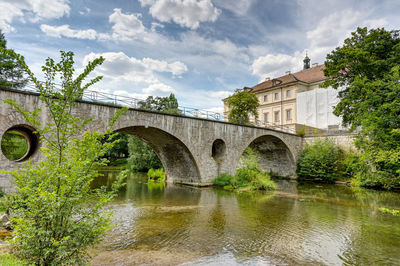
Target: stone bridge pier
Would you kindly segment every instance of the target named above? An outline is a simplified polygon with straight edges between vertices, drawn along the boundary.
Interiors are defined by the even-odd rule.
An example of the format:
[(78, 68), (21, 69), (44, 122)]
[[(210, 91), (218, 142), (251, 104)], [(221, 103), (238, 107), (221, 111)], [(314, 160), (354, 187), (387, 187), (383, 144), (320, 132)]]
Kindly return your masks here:
[[(149, 144), (154, 150), (164, 166), (168, 182), (181, 183), (200, 186), (210, 185), (217, 176), (222, 173), (234, 174), (243, 151), (250, 145), (259, 155), (261, 167), (267, 171), (272, 171), (284, 176), (295, 176), (295, 164), (299, 152), (302, 148), (303, 140), (300, 136), (264, 128), (238, 125), (228, 123), (178, 115), (172, 115), (134, 109), (129, 109), (118, 121), (114, 127), (115, 131), (122, 132), (137, 136)], [(11, 99), (27, 110), (41, 109), (40, 117), (41, 123), (47, 123), (49, 119), (48, 112), (39, 100), (39, 96), (35, 93), (0, 89), (0, 138), (9, 130), (17, 129), (29, 138), (31, 145), (29, 153), (20, 161), (10, 161), (0, 152), (0, 169), (9, 170), (20, 166), (23, 161), (29, 158), (35, 162), (41, 159), (37, 137), (32, 133), (34, 130), (13, 107), (4, 103), (4, 99)], [(88, 102), (78, 102), (73, 112), (83, 118), (93, 118), (93, 122), (89, 124), (87, 130), (97, 130), (104, 132), (118, 108), (111, 105)], [(4, 175), (0, 177), (0, 185), (7, 191), (12, 190), (12, 184), (9, 176)]]

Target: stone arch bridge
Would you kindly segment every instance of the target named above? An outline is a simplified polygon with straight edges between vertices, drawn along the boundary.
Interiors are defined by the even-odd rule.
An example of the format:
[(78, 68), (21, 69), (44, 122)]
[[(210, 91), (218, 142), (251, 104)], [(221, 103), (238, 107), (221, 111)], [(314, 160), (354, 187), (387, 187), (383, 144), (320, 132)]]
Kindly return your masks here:
[[(296, 135), (265, 128), (237, 125), (224, 122), (134, 109), (129, 109), (116, 124), (114, 130), (134, 135), (149, 143), (160, 159), (165, 169), (168, 181), (201, 186), (210, 184), (221, 173), (227, 173), (234, 174), (240, 158), (246, 147), (251, 146), (260, 156), (260, 164), (264, 170), (275, 172), (283, 176), (295, 176), (295, 164), (299, 153), (303, 145), (303, 139)], [(4, 103), (4, 99), (11, 99), (28, 111), (41, 108), (40, 119), (42, 124), (49, 120), (48, 114), (37, 94), (32, 92), (0, 89), (0, 138), (6, 132), (11, 129), (20, 131), (31, 139), (31, 144), (29, 154), (33, 161), (40, 160), (41, 155), (38, 151), (39, 144), (32, 133), (33, 129), (13, 107)], [(88, 130), (95, 130), (104, 131), (111, 120), (118, 107), (112, 105), (81, 101), (77, 103), (74, 113), (83, 118), (93, 117), (93, 122), (88, 126)], [(0, 169), (9, 170), (20, 166), (21, 162), (10, 161), (0, 152)], [(9, 176), (3, 175), (0, 179), (0, 186), (7, 190), (12, 190), (12, 184)]]

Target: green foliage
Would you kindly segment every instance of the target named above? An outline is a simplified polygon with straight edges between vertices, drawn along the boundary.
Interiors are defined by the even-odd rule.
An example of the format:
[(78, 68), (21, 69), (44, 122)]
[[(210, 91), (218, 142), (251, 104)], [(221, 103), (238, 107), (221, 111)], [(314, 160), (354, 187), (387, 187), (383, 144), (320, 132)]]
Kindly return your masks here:
[(343, 117), (343, 123), (354, 128), (361, 126), (361, 131), (357, 138), (356, 145), (362, 155), (367, 168), (358, 174), (357, 184), (364, 186), (391, 189), (400, 186), (400, 77), (400, 39), (398, 30), (388, 31), (384, 29), (373, 29), (369, 31), (365, 28), (358, 28), (356, 32), (352, 32), (352, 37), (345, 40), (344, 45), (335, 49), (327, 56), (324, 72), (328, 79), (324, 82), (323, 87), (331, 86), (335, 88), (346, 86), (339, 93), (340, 102), (335, 108), (334, 113)]
[[(10, 100), (5, 101), (13, 106), (23, 115), (27, 122), (33, 125), (40, 136), (42, 144), (41, 152), (44, 156), (43, 160), (34, 164), (29, 161), (19, 168), (9, 173), (13, 176), (16, 192), (10, 199), (10, 206), (15, 216), (14, 238), (12, 244), (17, 255), (30, 263), (38, 265), (69, 264), (84, 264), (89, 257), (87, 249), (97, 243), (101, 237), (110, 225), (109, 215), (102, 210), (103, 206), (112, 200), (122, 183), (124, 172), (113, 185), (110, 192), (104, 188), (92, 189), (91, 183), (99, 174), (96, 169), (107, 164), (107, 160), (99, 159), (109, 152), (116, 142), (103, 140), (114, 138), (111, 133), (113, 124), (126, 109), (122, 109), (116, 113), (105, 134), (85, 131), (86, 126), (90, 123), (91, 119), (82, 120), (72, 114), (72, 109), (76, 104), (76, 100), (82, 97), (84, 90), (102, 78), (97, 77), (83, 85), (85, 79), (104, 59), (100, 58), (88, 63), (83, 72), (75, 78), (73, 64), (73, 52), (61, 52), (61, 60), (57, 64), (49, 57), (42, 68), (45, 78), (45, 82), (39, 82), (25, 63), (23, 57), (9, 50), (6, 54), (15, 58), (34, 83), (37, 89), (41, 94), (40, 99), (48, 110), (49, 119), (45, 126), (39, 122), (40, 109), (30, 112), (24, 111), (21, 107)], [(56, 80), (61, 82), (61, 88), (55, 88)]]
[(241, 124), (250, 124), (250, 119), (249, 115), (253, 115), (257, 120), (258, 114), (257, 109), (259, 105), (258, 99), (254, 93), (251, 93), (244, 89), (236, 89), (234, 94), (227, 99), (227, 103), (230, 109), (230, 112), (228, 116), (229, 122)]
[(234, 176), (224, 173), (220, 175), (213, 181), (213, 185), (218, 186), (222, 186), (222, 187), (230, 185), (230, 183)]
[(241, 163), (241, 167), (237, 169), (236, 173), (234, 176), (224, 173), (220, 175), (214, 180), (213, 184), (217, 186), (222, 186), (226, 189), (230, 189), (249, 188), (252, 190), (276, 190), (276, 185), (270, 178), (269, 174), (260, 170), (257, 156), (252, 149), (248, 147), (245, 151), (242, 157)]
[(341, 167), (340, 168), (340, 177), (346, 180), (354, 179), (357, 175), (359, 173), (363, 170), (362, 169), (366, 167), (366, 165), (361, 156), (353, 151), (347, 151), (349, 152), (344, 152), (342, 157), (339, 158)]
[(148, 176), (149, 180), (158, 181), (164, 181), (166, 176), (163, 168), (161, 168), (154, 170), (152, 167), (147, 173), (147, 178)]
[(127, 164), (127, 158), (122, 158), (114, 160), (108, 164), (111, 166), (126, 166)]
[(297, 131), (297, 135), (301, 137), (304, 137), (305, 135), (305, 127), (303, 126), (302, 128)]
[(3, 33), (2, 33), (0, 29), (0, 87), (9, 88), (21, 88), (26, 84), (28, 80), (23, 77), (23, 71), (22, 67), (18, 63), (18, 61), (7, 53), (6, 45), (7, 43)]
[(13, 255), (8, 253), (4, 254), (0, 254), (0, 265), (18, 266), (22, 266), (29, 265), (26, 261), (19, 259)]
[(15, 161), (21, 159), (28, 152), (29, 146), (28, 141), (23, 134), (20, 133), (16, 131), (7, 131), (3, 136), (1, 140), (1, 150), (6, 158), (12, 161)]
[(150, 96), (145, 100), (138, 103), (139, 108), (142, 109), (161, 112), (173, 114), (179, 114), (178, 106), (178, 102), (174, 94), (170, 93), (169, 97), (156, 97)]
[(382, 207), (383, 208), (379, 208), (379, 211), (383, 213), (387, 213), (395, 216), (400, 216), (400, 211), (398, 210), (390, 209)]
[(112, 138), (108, 138), (103, 141), (107, 141), (115, 143), (114, 144), (112, 148), (108, 151), (104, 158), (106, 158), (110, 161), (110, 165), (115, 165), (115, 161), (116, 161), (123, 158), (128, 158), (129, 154), (128, 144), (129, 140), (129, 135), (124, 133), (117, 132), (112, 134)]
[(136, 172), (141, 171), (141, 172), (146, 171), (152, 168), (157, 169), (163, 167), (161, 162), (151, 147), (146, 143), (138, 138), (134, 136), (129, 136), (128, 141), (129, 156), (128, 161), (128, 165), (131, 170)]
[(276, 189), (276, 185), (275, 184), (270, 178), (267, 173), (258, 172), (260, 173), (256, 173), (256, 174), (251, 182), (251, 186), (252, 190), (274, 190)]
[(329, 182), (333, 182), (340, 176), (340, 172), (341, 166), (340, 160), (343, 154), (343, 151), (333, 143), (327, 139), (322, 140), (317, 140), (313, 145), (307, 145), (303, 151), (300, 154), (298, 159), (296, 172), (299, 180), (311, 179), (317, 181)]

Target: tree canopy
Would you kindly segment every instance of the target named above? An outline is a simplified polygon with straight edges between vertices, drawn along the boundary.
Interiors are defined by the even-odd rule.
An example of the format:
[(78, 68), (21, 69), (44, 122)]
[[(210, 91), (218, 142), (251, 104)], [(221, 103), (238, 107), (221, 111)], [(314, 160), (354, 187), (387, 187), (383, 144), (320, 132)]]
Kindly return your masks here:
[(0, 29), (0, 87), (11, 88), (18, 88), (22, 87), (27, 83), (27, 79), (22, 75), (24, 74), (23, 70), (15, 58), (13, 58), (6, 53), (6, 46), (7, 42), (3, 34)]
[(345, 40), (343, 46), (338, 47), (326, 57), (324, 73), (327, 78), (322, 87), (331, 86), (339, 90), (338, 96), (340, 100), (334, 110), (335, 114), (343, 117), (343, 124), (355, 128), (361, 125), (361, 131), (356, 142), (357, 147), (362, 150), (369, 170), (363, 173), (362, 181), (365, 185), (391, 187), (400, 186), (400, 64), (400, 39), (398, 30), (394, 30), (358, 28), (349, 38)]
[(257, 109), (259, 105), (258, 99), (254, 93), (251, 93), (244, 89), (236, 89), (234, 94), (227, 99), (227, 103), (230, 109), (228, 117), (229, 122), (241, 124), (250, 124), (250, 115), (252, 115), (257, 119), (258, 115)]
[(167, 97), (155, 97), (151, 96), (147, 97), (147, 99), (138, 103), (140, 109), (144, 109), (154, 111), (164, 112), (166, 113), (177, 114), (179, 113), (178, 106), (178, 102), (174, 94), (172, 93)]
[[(387, 82), (390, 80), (395, 67), (400, 65), (400, 39), (398, 30), (388, 31), (384, 29), (377, 29), (357, 28), (350, 38), (345, 39), (343, 46), (337, 48), (326, 56), (324, 73), (327, 78), (323, 83), (323, 87), (331, 86), (336, 89), (342, 88), (339, 94), (340, 102), (335, 108), (334, 113), (343, 117), (343, 123), (355, 127), (361, 125), (363, 118), (368, 112), (376, 110), (383, 103), (391, 100), (387, 98), (389, 90)], [(367, 88), (364, 84), (375, 82), (374, 86)]]

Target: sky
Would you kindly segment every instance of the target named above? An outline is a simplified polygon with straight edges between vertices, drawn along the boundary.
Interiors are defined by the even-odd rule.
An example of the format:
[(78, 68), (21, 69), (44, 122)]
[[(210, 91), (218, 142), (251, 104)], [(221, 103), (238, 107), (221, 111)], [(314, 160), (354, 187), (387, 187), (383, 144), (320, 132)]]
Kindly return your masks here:
[(7, 47), (23, 55), (34, 73), (42, 80), (41, 67), (48, 57), (58, 59), (60, 50), (74, 52), (77, 71), (81, 71), (88, 62), (100, 56), (105, 57), (105, 62), (95, 70), (92, 76), (102, 75), (104, 79), (91, 88), (95, 90), (142, 99), (148, 96), (167, 96), (173, 92), (177, 98), (179, 105), (219, 112), (223, 111), (222, 99), (232, 94), (236, 88), (251, 87), (268, 77), (272, 78), (284, 75), (286, 71), (296, 72), (302, 70), (303, 60), (307, 51), (312, 63), (323, 63), (327, 54), (342, 43), (358, 27), (400, 29), (400, 1), (396, 0), (200, 0), (11, 0), (0, 0), (0, 28), (7, 40)]

